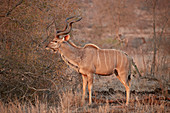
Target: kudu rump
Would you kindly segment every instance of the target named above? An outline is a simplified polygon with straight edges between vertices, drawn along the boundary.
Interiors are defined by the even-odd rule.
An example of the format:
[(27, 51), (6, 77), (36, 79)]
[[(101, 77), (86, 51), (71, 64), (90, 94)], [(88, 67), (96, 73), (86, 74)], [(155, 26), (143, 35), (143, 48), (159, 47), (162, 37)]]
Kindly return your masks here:
[[(89, 97), (89, 104), (93, 103), (92, 102), (92, 90), (93, 78), (93, 74), (106, 75), (110, 75), (114, 73), (120, 81), (125, 87), (126, 91), (126, 105), (128, 105), (129, 101), (130, 90), (131, 70), (131, 65), (133, 65), (140, 76), (141, 76), (132, 58), (128, 56), (125, 52), (114, 49), (101, 49), (95, 45), (93, 44), (87, 44), (83, 47), (79, 47), (77, 46), (68, 39), (70, 39), (70, 35), (69, 34), (72, 29), (72, 24), (81, 20), (81, 17), (71, 17), (66, 19), (66, 25), (63, 31), (57, 31), (56, 34), (55, 38), (48, 44), (46, 48), (55, 51), (53, 52), (59, 51), (63, 60), (71, 67), (73, 68), (78, 72), (82, 74), (83, 82), (83, 90), (82, 103), (86, 102), (85, 101), (85, 99), (86, 87), (88, 83)], [(68, 22), (67, 21), (72, 18), (76, 18), (74, 21)], [(64, 36), (61, 39), (60, 36)]]

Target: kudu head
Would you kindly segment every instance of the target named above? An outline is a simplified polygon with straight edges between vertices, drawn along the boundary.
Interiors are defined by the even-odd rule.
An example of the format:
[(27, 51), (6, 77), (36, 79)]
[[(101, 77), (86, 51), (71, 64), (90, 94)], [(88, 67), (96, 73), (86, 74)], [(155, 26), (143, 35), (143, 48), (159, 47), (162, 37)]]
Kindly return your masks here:
[(69, 32), (70, 33), (72, 29), (72, 24), (81, 20), (82, 18), (78, 16), (78, 17), (75, 18), (79, 18), (73, 21), (69, 22), (68, 21), (68, 20), (75, 17), (74, 15), (73, 17), (71, 17), (67, 18), (65, 22), (66, 22), (66, 25), (64, 29), (59, 31), (56, 31), (56, 33), (55, 37), (46, 47), (47, 50), (53, 50), (54, 52), (58, 52), (56, 51), (60, 48), (61, 44), (67, 42), (70, 38)]

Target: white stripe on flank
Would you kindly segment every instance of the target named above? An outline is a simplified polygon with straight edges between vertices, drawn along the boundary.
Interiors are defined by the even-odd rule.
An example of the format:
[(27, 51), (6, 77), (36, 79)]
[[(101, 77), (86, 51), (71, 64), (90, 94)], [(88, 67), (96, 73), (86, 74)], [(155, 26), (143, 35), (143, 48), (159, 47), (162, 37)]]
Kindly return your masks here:
[(99, 50), (97, 50), (97, 65), (100, 69), (101, 65), (99, 53)]
[(119, 57), (120, 61), (120, 69), (122, 65), (122, 58), (123, 60), (122, 55), (122, 53), (120, 53), (120, 59)]
[(105, 64), (108, 72), (108, 69), (106, 57), (105, 51), (104, 49), (104, 52)]
[(117, 51), (115, 49), (114, 53), (115, 53), (114, 57), (115, 55), (115, 68), (117, 68), (117, 62), (118, 64), (117, 57)]
[(110, 69), (109, 67), (110, 70), (112, 66), (110, 65), (112, 65), (111, 62), (110, 55), (110, 51), (108, 50), (109, 62)]
[(115, 56), (116, 58), (115, 50), (113, 50), (113, 64), (115, 69), (116, 67), (116, 61)]

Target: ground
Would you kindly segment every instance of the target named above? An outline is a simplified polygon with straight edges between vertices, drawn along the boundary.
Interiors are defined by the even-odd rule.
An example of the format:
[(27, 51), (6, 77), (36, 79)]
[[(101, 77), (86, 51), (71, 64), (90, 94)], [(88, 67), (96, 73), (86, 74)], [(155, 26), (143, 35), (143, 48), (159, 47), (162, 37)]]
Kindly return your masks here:
[[(131, 95), (129, 107), (125, 106), (125, 89), (124, 87), (115, 76), (100, 76), (96, 75), (94, 82), (93, 89), (93, 103), (90, 108), (93, 109), (98, 109), (101, 107), (107, 107), (107, 112), (133, 112), (142, 112), (140, 111), (147, 112), (170, 112), (170, 88), (169, 90), (170, 83), (166, 84), (164, 88), (160, 85), (162, 85), (160, 81), (154, 77), (149, 77), (134, 78), (131, 83), (132, 83), (131, 88)], [(88, 96), (86, 100), (88, 104)]]

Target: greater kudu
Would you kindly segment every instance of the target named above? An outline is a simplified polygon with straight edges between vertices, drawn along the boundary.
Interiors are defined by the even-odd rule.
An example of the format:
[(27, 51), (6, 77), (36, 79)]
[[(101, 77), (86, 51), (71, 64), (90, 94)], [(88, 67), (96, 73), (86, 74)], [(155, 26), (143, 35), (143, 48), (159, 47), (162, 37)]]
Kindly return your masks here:
[[(131, 70), (131, 65), (133, 65), (140, 76), (141, 76), (132, 58), (128, 56), (125, 52), (119, 50), (113, 49), (101, 49), (97, 46), (93, 44), (87, 44), (83, 47), (79, 47), (77, 46), (68, 39), (70, 39), (70, 35), (69, 34), (72, 28), (73, 23), (81, 20), (81, 18), (77, 19), (79, 20), (72, 21), (68, 23), (66, 20), (67, 25), (68, 26), (64, 27), (68, 29), (66, 30), (58, 33), (57, 31), (56, 36), (47, 46), (47, 49), (50, 49), (54, 51), (54, 52), (59, 51), (63, 60), (71, 67), (75, 69), (78, 72), (82, 74), (83, 82), (83, 90), (82, 103), (84, 103), (85, 99), (85, 95), (87, 83), (88, 83), (89, 97), (89, 104), (93, 103), (92, 102), (92, 90), (93, 78), (93, 74), (106, 75), (110, 75), (114, 73), (120, 81), (125, 87), (126, 91), (126, 105), (128, 105), (129, 101), (130, 90)], [(59, 36), (63, 36), (64, 37), (60, 38), (59, 37)]]

